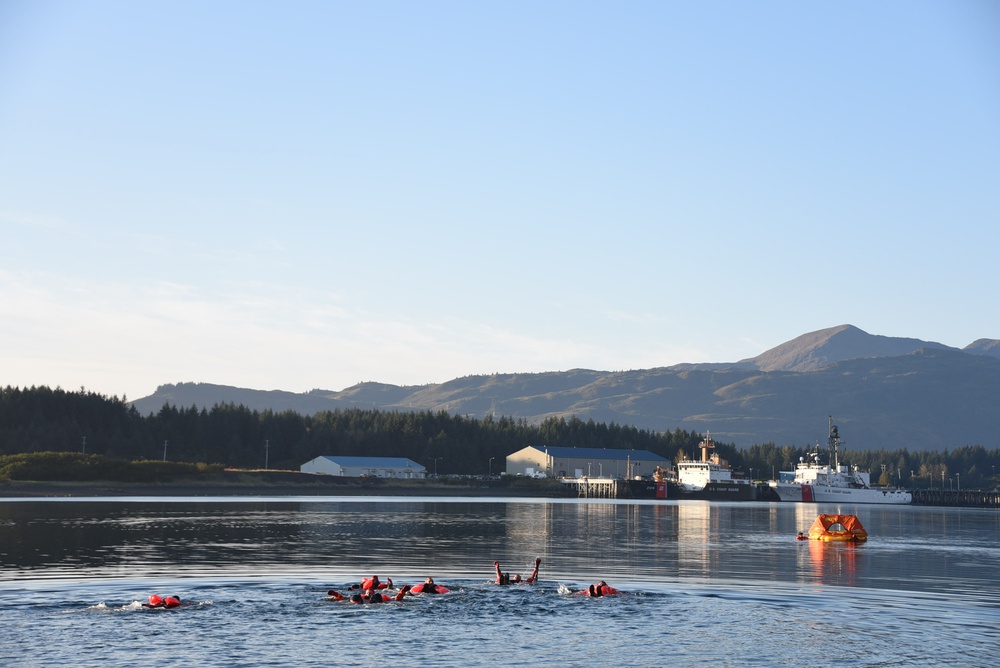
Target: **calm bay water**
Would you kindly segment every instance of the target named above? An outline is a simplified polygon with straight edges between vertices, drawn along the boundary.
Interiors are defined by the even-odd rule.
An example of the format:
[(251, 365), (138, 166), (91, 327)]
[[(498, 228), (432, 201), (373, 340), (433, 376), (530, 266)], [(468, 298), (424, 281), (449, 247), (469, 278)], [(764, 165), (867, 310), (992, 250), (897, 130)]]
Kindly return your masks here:
[[(1000, 662), (1000, 513), (990, 510), (817, 504), (307, 497), (262, 499), (238, 499), (0, 500), (0, 663), (13, 666), (124, 665), (139, 661), (216, 666), (461, 666), (870, 665), (994, 666)], [(362, 606), (324, 601), (325, 592), (375, 574), (413, 585), (429, 575), (453, 590), (449, 595)], [(793, 540), (821, 512), (856, 513), (870, 533), (870, 542), (858, 546)], [(539, 584), (501, 587), (491, 584), (494, 559), (511, 571), (527, 574), (536, 555), (543, 559)], [(177, 594), (193, 605), (167, 612), (140, 607), (149, 593)], [(625, 594), (596, 600), (571, 593), (603, 578)]]

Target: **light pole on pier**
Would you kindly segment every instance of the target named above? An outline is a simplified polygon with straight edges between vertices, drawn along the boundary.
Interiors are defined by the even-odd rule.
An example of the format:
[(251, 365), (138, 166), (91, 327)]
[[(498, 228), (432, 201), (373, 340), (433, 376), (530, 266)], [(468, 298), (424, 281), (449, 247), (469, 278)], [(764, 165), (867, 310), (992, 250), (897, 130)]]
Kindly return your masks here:
[(489, 469), (488, 467), (489, 475), (490, 480), (492, 477), (492, 461), (496, 458), (494, 457), (490, 457), (489, 460)]
[(433, 458), (432, 458), (434, 462), (434, 474), (436, 478), (438, 474), (438, 472), (437, 463), (439, 459), (441, 459), (444, 457), (435, 457)]

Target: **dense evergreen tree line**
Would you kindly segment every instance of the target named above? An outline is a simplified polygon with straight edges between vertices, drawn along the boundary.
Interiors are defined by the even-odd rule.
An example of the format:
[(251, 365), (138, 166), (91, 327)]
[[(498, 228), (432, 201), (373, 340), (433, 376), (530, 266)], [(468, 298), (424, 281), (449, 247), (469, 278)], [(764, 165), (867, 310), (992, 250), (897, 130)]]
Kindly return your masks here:
[(508, 417), (475, 419), (438, 412), (402, 412), (361, 409), (336, 410), (304, 416), (294, 412), (257, 411), (232, 404), (218, 404), (210, 408), (164, 406), (155, 414), (143, 416), (125, 400), (84, 391), (72, 392), (45, 387), (19, 388), (7, 387), (0, 391), (0, 454), (52, 451), (74, 451), (130, 460), (199, 461), (243, 468), (294, 468), (319, 455), (353, 455), (406, 457), (440, 473), (485, 474), (490, 468), (499, 473), (508, 454), (530, 445), (570, 445), (592, 447), (646, 449), (671, 459), (683, 448), (690, 452), (701, 438), (689, 432), (656, 433), (627, 426), (551, 418), (538, 426)]
[[(988, 450), (980, 445), (958, 447), (952, 450), (910, 452), (906, 449), (867, 451), (841, 450), (839, 454), (840, 464), (853, 466), (870, 471), (872, 484), (910, 488), (981, 489), (994, 489), (1000, 482), (1000, 449)], [(752, 446), (741, 452), (741, 460), (745, 467), (752, 467), (755, 479), (771, 479), (780, 470), (792, 470), (796, 462), (816, 448), (779, 447), (772, 443)]]
[[(301, 464), (319, 455), (383, 456), (407, 457), (438, 473), (485, 474), (491, 467), (494, 473), (501, 471), (507, 455), (529, 445), (546, 445), (648, 450), (671, 460), (699, 455), (700, 434), (680, 430), (655, 432), (613, 423), (551, 418), (537, 425), (507, 417), (475, 419), (438, 412), (404, 412), (358, 409), (336, 410), (305, 416), (292, 412), (257, 411), (232, 404), (218, 404), (210, 408), (163, 406), (159, 413), (143, 416), (123, 398), (108, 397), (84, 390), (73, 392), (45, 387), (17, 388), (8, 386), (0, 390), (0, 454), (52, 451), (71, 451), (131, 461), (156, 460), (202, 462), (245, 468), (297, 469)], [(910, 487), (928, 487), (960, 483), (963, 488), (995, 487), (1000, 451), (971, 446), (943, 452), (873, 451), (842, 451), (840, 460), (872, 471), (873, 481)], [(781, 470), (790, 470), (807, 449), (766, 443), (741, 450), (730, 444), (716, 443), (718, 453), (737, 469), (757, 479), (768, 479)]]

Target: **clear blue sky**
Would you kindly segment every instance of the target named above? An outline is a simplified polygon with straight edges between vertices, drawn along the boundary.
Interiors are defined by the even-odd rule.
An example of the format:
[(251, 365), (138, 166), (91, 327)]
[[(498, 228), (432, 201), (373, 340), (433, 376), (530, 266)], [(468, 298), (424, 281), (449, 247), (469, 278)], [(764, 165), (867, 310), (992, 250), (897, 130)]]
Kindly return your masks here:
[(419, 384), (484, 373), (648, 368), (686, 362), (725, 362), (751, 357), (806, 332), (848, 323), (876, 335), (913, 337), (963, 348), (977, 338), (1000, 338), (1000, 3), (992, 1), (808, 2), (330, 2), (0, 0), (0, 385), (47, 385), (139, 399), (164, 383), (192, 381), (281, 390), (341, 389), (362, 381)]

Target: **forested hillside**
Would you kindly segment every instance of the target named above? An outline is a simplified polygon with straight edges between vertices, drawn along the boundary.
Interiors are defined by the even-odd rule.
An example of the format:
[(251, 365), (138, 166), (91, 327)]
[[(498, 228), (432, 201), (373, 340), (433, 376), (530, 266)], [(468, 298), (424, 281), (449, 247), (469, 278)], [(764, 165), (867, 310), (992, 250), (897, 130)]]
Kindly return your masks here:
[(996, 409), (996, 397), (1000, 395), (1000, 359), (955, 350), (924, 348), (902, 356), (833, 359), (857, 351), (857, 345), (833, 346), (840, 338), (821, 348), (782, 347), (764, 362), (825, 365), (811, 371), (760, 370), (746, 362), (735, 365), (682, 365), (655, 369), (606, 372), (578, 369), (559, 372), (467, 376), (439, 384), (403, 387), (367, 382), (338, 392), (315, 390), (301, 394), (192, 383), (160, 386), (154, 394), (133, 403), (144, 416), (158, 412), (164, 404), (206, 407), (229, 402), (258, 410), (293, 411), (304, 414), (336, 409), (363, 408), (391, 411), (441, 411), (464, 416), (512, 415), (537, 425), (552, 417), (634, 425), (639, 429), (711, 432), (717, 441), (733, 443), (742, 448), (769, 442), (804, 446), (824, 437), (829, 414), (841, 423), (851, 448), (905, 447), (913, 451), (931, 451), (977, 444), (992, 448), (1000, 447), (1000, 413)]
[(0, 454), (62, 450), (91, 453), (126, 459), (161, 459), (215, 463), (242, 467), (269, 467), (297, 470), (301, 464), (319, 455), (361, 455), (407, 457), (433, 470), (436, 459), (438, 473), (480, 474), (488, 472), (490, 457), (500, 466), (508, 454), (526, 446), (542, 444), (649, 450), (672, 460), (682, 448), (691, 453), (702, 436), (684, 431), (657, 433), (621, 425), (552, 418), (537, 426), (507, 417), (472, 419), (441, 412), (401, 412), (360, 409), (326, 411), (304, 416), (290, 411), (280, 412), (251, 410), (241, 405), (217, 404), (210, 409), (182, 408), (166, 405), (153, 415), (143, 416), (125, 401), (84, 391), (72, 392), (44, 387), (25, 389), (6, 387), (0, 395)]
[[(671, 460), (695, 456), (703, 434), (681, 430), (656, 432), (618, 424), (552, 417), (535, 426), (509, 417), (468, 418), (443, 412), (401, 412), (366, 409), (333, 410), (306, 415), (290, 412), (257, 411), (229, 403), (206, 408), (165, 406), (157, 413), (144, 416), (124, 400), (84, 391), (72, 392), (45, 387), (17, 388), (7, 386), (0, 393), (0, 454), (52, 451), (68, 451), (97, 454), (129, 461), (156, 460), (199, 462), (246, 468), (298, 469), (301, 464), (319, 455), (361, 455), (407, 457), (438, 473), (481, 474), (500, 471), (507, 455), (528, 445), (544, 445), (648, 450)], [(892, 450), (842, 452), (842, 460), (873, 471), (873, 480), (913, 487), (959, 483), (965, 487), (994, 486), (1000, 450), (973, 446), (941, 452)], [(769, 479), (780, 470), (789, 470), (807, 450), (768, 443), (741, 450), (731, 444), (717, 443), (718, 452), (738, 470), (757, 479)]]

